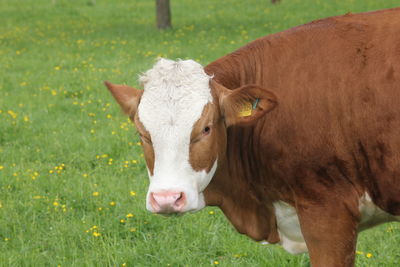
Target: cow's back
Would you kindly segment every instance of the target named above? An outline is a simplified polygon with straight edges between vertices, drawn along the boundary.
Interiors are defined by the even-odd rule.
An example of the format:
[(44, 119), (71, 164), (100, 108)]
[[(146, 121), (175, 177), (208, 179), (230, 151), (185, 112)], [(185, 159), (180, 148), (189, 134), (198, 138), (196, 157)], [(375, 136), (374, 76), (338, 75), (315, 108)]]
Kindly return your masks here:
[[(266, 88), (275, 92), (279, 100), (279, 106), (266, 116), (254, 129), (254, 138), (259, 138), (261, 157), (271, 176), (282, 181), (290, 188), (295, 188), (297, 197), (317, 200), (327, 192), (335, 191), (340, 194), (356, 193), (361, 196), (367, 192), (379, 207), (393, 214), (400, 215), (400, 8), (390, 10), (330, 18), (317, 21), (280, 33), (261, 38), (239, 50), (210, 64), (206, 69), (209, 73), (213, 73), (218, 81), (230, 88), (249, 83), (261, 84)], [(241, 130), (231, 128), (231, 132)], [(268, 184), (267, 178), (261, 178)]]

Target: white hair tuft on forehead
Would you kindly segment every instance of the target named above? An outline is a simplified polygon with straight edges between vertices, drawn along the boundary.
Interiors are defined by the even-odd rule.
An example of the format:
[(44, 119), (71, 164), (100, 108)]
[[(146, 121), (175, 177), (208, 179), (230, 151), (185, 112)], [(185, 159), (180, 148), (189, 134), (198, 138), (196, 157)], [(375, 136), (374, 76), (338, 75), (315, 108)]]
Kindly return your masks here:
[(151, 94), (157, 94), (160, 96), (165, 96), (172, 100), (178, 100), (186, 96), (192, 95), (198, 97), (210, 96), (209, 86), (210, 76), (205, 73), (203, 66), (192, 60), (177, 60), (177, 61), (161, 58), (159, 58), (153, 67), (138, 78), (140, 82), (144, 87), (144, 90)]

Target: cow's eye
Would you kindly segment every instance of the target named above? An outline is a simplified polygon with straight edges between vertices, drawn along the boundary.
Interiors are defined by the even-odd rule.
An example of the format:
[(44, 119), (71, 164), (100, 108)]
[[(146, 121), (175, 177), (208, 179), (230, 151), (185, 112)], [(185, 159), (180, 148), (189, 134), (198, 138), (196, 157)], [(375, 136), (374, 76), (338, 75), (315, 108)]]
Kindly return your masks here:
[(203, 130), (203, 135), (207, 135), (211, 132), (211, 128), (208, 126), (206, 126)]

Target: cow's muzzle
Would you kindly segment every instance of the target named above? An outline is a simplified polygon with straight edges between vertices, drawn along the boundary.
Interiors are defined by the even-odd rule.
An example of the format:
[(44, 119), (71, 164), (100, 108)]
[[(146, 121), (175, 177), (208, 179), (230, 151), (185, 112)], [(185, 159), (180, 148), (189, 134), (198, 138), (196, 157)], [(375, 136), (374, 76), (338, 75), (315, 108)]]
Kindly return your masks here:
[(159, 192), (151, 192), (149, 198), (150, 204), (153, 210), (153, 212), (157, 213), (161, 213), (165, 214), (170, 213), (177, 213), (182, 212), (183, 209), (186, 203), (186, 197), (184, 192), (165, 191), (161, 191)]

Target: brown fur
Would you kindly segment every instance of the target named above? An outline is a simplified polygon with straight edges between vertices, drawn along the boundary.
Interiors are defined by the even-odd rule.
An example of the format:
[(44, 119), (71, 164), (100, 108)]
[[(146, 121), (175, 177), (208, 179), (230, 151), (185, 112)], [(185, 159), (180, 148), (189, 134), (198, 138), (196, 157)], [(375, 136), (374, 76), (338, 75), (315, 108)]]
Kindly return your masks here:
[[(201, 118), (197, 121), (193, 127), (191, 135), (191, 141), (189, 153), (189, 161), (191, 165), (194, 170), (199, 171), (205, 170), (208, 172), (212, 169), (212, 164), (223, 151), (223, 147), (218, 146), (216, 137), (214, 136), (218, 136), (226, 134), (224, 128), (223, 121), (219, 115), (219, 108), (217, 104), (210, 104), (212, 103), (206, 105), (203, 111)], [(205, 127), (209, 127), (211, 129), (208, 135), (204, 135), (203, 131)]]
[(137, 114), (136, 112), (133, 116), (134, 116), (134, 123), (137, 130), (141, 138), (141, 144), (143, 149), (144, 155), (146, 162), (146, 164), (151, 175), (153, 175), (154, 171), (154, 164), (155, 160), (154, 151), (152, 144), (151, 137), (149, 133), (145, 128), (143, 124), (141, 123)]
[(301, 227), (309, 250), (313, 266), (353, 266), (359, 216), (359, 197), (366, 192), (381, 209), (393, 215), (400, 215), (400, 102), (400, 8), (389, 10), (330, 18), (318, 21), (283, 32), (261, 38), (238, 50), (208, 65), (205, 72), (215, 76), (214, 80), (227, 88), (234, 89), (247, 84), (257, 84), (272, 91), (278, 98), (278, 106), (258, 121), (256, 125), (245, 127), (235, 126), (228, 128), (226, 158), (220, 159), (218, 171), (205, 192), (207, 204), (220, 206), (229, 219), (239, 231), (257, 239), (261, 236), (265, 238), (276, 235), (276, 226), (274, 220), (274, 213), (270, 203), (280, 200), (285, 201), (295, 207), (299, 215)]

